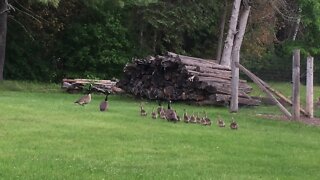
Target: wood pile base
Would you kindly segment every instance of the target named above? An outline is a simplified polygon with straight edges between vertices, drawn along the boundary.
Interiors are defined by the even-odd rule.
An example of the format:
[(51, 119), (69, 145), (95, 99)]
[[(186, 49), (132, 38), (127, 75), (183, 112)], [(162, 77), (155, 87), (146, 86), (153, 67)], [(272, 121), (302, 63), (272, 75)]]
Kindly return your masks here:
[[(168, 52), (166, 55), (162, 56), (151, 57), (151, 56), (144, 59), (135, 59), (130, 63), (127, 64), (124, 69), (124, 76), (117, 84), (117, 86), (136, 96), (151, 99), (158, 99), (165, 100), (170, 99), (176, 101), (183, 101), (194, 102), (200, 105), (227, 105), (230, 103), (231, 95), (231, 68), (217, 64), (212, 60), (208, 60), (180, 55)], [(246, 82), (245, 80), (240, 80), (239, 85), (239, 104), (252, 106), (255, 105), (259, 105), (260, 101), (252, 98), (248, 95), (252, 89)]]

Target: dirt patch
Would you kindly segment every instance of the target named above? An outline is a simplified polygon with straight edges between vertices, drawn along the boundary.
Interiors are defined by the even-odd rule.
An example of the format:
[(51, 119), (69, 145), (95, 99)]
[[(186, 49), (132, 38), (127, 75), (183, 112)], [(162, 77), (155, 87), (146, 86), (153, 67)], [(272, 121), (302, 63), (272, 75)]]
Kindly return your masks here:
[[(320, 126), (320, 118), (313, 118), (301, 117), (299, 121), (298, 119), (298, 122), (301, 122), (308, 125), (319, 126)], [(268, 119), (277, 120), (290, 121), (294, 121), (289, 119), (286, 116), (282, 115), (278, 115), (262, 114), (257, 114), (257, 116), (262, 117)]]

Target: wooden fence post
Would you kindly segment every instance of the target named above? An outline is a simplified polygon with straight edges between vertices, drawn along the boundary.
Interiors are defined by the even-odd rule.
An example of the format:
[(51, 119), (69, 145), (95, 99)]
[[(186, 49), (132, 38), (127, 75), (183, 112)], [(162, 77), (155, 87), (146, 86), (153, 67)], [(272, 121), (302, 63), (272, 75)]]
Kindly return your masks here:
[(312, 118), (314, 117), (313, 106), (313, 64), (314, 60), (313, 57), (309, 56), (307, 58), (307, 71), (306, 88), (306, 110), (309, 117)]
[(292, 78), (293, 85), (292, 92), (292, 104), (293, 102), (292, 111), (292, 115), (294, 120), (299, 120), (300, 116), (300, 49), (296, 49), (293, 53), (293, 64), (292, 69), (293, 67)]

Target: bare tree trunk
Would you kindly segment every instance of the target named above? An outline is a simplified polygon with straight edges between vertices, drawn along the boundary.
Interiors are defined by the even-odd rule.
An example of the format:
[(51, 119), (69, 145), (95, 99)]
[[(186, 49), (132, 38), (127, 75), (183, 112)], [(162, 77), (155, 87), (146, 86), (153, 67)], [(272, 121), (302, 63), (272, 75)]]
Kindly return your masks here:
[(237, 35), (236, 34), (234, 45), (232, 49), (232, 81), (231, 100), (230, 111), (233, 112), (237, 112), (238, 110), (238, 98), (239, 78), (239, 68), (235, 66), (235, 63), (239, 63), (240, 55), (240, 50), (243, 39), (245, 32), (246, 27), (251, 7), (249, 6), (247, 7), (246, 7), (241, 15), (239, 22), (239, 29)]
[(225, 24), (228, 8), (227, 3), (228, 5), (227, 0), (225, 0), (224, 9), (223, 15), (221, 16), (220, 25), (220, 33), (218, 42), (218, 46), (216, 56), (217, 63), (218, 61), (220, 65), (223, 44), (224, 34), (225, 28)]
[(7, 0), (1, 0), (0, 3), (0, 81), (4, 80), (3, 79), (3, 74), (5, 58), (6, 41), (7, 25), (7, 16), (8, 4)]
[(293, 39), (291, 40), (295, 41), (298, 33), (301, 20), (301, 13), (302, 11), (300, 7), (298, 11), (299, 13), (299, 15), (297, 19), (294, 32), (293, 37)]
[(220, 65), (225, 65), (229, 67), (230, 67), (231, 63), (231, 53), (233, 45), (234, 37), (234, 36), (236, 33), (236, 29), (238, 20), (239, 12), (240, 8), (241, 0), (234, 0), (232, 14), (230, 19), (229, 26), (228, 34), (226, 38), (226, 42), (225, 43), (221, 61)]

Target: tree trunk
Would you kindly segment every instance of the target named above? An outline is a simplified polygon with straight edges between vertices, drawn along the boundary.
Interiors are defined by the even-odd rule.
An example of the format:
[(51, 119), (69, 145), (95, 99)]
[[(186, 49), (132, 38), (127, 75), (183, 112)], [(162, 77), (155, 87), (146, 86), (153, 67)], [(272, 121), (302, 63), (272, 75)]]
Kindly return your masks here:
[(230, 20), (228, 34), (226, 38), (226, 42), (225, 43), (221, 61), (221, 63), (219, 64), (224, 65), (230, 67), (231, 63), (231, 53), (233, 45), (234, 37), (234, 36), (236, 33), (236, 29), (238, 20), (239, 12), (240, 8), (241, 0), (234, 0), (232, 14)]
[(225, 27), (225, 23), (228, 9), (227, 5), (227, 3), (228, 5), (227, 0), (225, 0), (224, 9), (223, 15), (221, 16), (220, 29), (220, 33), (219, 37), (217, 50), (216, 57), (217, 63), (218, 61), (220, 65), (223, 44), (224, 35)]
[(238, 99), (239, 79), (239, 68), (234, 65), (235, 63), (239, 63), (240, 55), (240, 50), (243, 39), (245, 32), (246, 27), (251, 7), (250, 6), (245, 8), (240, 18), (239, 23), (239, 29), (237, 35), (236, 34), (234, 45), (232, 51), (232, 62), (233, 60), (232, 67), (232, 87), (231, 100), (230, 111), (233, 112), (237, 112), (238, 110)]
[(7, 0), (1, 0), (0, 3), (0, 81), (4, 80), (3, 79), (3, 74), (5, 58), (6, 41), (7, 23), (7, 4), (8, 4)]
[(292, 40), (295, 41), (298, 33), (301, 20), (301, 16), (302, 10), (303, 9), (299, 8), (299, 15), (297, 19), (294, 32)]

